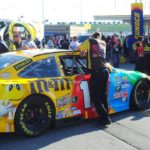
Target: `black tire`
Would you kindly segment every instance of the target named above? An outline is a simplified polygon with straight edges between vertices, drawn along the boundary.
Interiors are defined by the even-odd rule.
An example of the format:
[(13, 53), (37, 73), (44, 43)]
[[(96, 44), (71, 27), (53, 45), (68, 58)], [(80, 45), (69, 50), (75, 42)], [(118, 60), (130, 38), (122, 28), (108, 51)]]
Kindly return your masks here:
[(135, 85), (132, 91), (131, 96), (130, 106), (131, 110), (142, 110), (148, 107), (150, 103), (149, 100), (150, 102), (149, 95), (149, 88), (150, 88), (148, 83), (147, 81), (142, 79), (143, 80), (139, 80)]
[(17, 133), (33, 137), (33, 136), (37, 136), (41, 134), (47, 130), (50, 126), (52, 122), (54, 119), (54, 108), (51, 101), (42, 96), (36, 95), (26, 98), (20, 105), (19, 105), (16, 111), (15, 118), (15, 129)]

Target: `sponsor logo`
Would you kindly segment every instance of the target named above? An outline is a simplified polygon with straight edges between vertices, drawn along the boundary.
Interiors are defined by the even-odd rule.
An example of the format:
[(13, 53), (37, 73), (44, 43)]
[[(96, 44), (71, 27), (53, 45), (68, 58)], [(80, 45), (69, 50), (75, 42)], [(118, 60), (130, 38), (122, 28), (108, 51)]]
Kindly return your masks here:
[(56, 114), (56, 119), (59, 119), (64, 117), (64, 114), (61, 112), (60, 112)]
[(114, 99), (117, 99), (122, 97), (121, 92), (118, 92), (114, 93)]
[(81, 110), (77, 110), (73, 111), (73, 113), (74, 115), (81, 114)]
[(22, 68), (31, 63), (32, 63), (32, 59), (27, 59), (23, 61), (14, 66), (15, 69), (18, 70)]
[(32, 82), (30, 82), (31, 93), (36, 93), (41, 92), (39, 93), (45, 92), (49, 92), (51, 87), (52, 89), (53, 87), (54, 91), (58, 91), (69, 90), (71, 89), (70, 84), (71, 82), (72, 84), (72, 81), (65, 78), (61, 78), (63, 79), (52, 79), (48, 81), (46, 80), (40, 80)]
[(130, 88), (130, 84), (129, 83), (126, 83), (122, 84), (122, 89)]
[(75, 96), (73, 97), (72, 98), (72, 103), (77, 103), (78, 102), (78, 98), (79, 97)]
[(76, 110), (76, 107), (72, 107), (69, 109), (73, 110)]
[(70, 100), (69, 95), (68, 93), (67, 95), (63, 96), (56, 100), (56, 106), (58, 107), (62, 107), (68, 104), (69, 104)]

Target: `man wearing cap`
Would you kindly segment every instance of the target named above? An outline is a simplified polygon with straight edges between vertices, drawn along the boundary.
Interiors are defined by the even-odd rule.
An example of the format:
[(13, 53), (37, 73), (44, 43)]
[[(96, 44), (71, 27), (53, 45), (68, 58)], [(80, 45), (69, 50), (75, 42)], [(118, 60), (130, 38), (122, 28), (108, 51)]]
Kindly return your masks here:
[(111, 124), (111, 121), (108, 114), (108, 109), (107, 90), (107, 81), (109, 76), (109, 72), (105, 64), (106, 63), (105, 59), (106, 53), (106, 44), (102, 39), (101, 41), (102, 35), (102, 34), (98, 32), (95, 32), (91, 37), (78, 46), (77, 50), (81, 51), (81, 55), (85, 55), (86, 54), (88, 61), (88, 70), (89, 70), (91, 74), (90, 85), (90, 90), (91, 98), (96, 108), (96, 110), (99, 116), (98, 121), (99, 124), (106, 125)]
[(11, 42), (9, 46), (9, 50), (12, 51), (19, 49), (21, 49), (23, 45), (22, 44), (22, 38), (20, 34), (14, 34), (13, 36), (13, 40)]

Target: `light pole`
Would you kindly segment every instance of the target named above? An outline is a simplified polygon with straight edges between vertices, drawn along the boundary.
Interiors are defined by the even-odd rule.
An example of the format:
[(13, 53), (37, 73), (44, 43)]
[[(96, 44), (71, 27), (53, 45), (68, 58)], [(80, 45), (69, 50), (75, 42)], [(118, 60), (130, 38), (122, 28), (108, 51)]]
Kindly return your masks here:
[(44, 38), (45, 30), (45, 21), (44, 8), (45, 1), (43, 0), (42, 1), (42, 18), (43, 30), (43, 36)]
[(114, 2), (114, 8), (116, 11), (116, 0)]
[(44, 0), (42, 0), (42, 21), (43, 23), (45, 19), (44, 12)]
[(79, 1), (81, 2), (80, 7), (80, 17), (82, 23), (82, 10), (83, 4), (83, 0)]

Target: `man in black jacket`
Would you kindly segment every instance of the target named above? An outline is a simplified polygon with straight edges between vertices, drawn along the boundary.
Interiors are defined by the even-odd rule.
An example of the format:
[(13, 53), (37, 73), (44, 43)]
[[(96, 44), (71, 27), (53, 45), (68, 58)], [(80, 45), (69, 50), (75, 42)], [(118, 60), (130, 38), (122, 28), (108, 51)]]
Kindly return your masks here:
[(89, 70), (91, 74), (90, 85), (90, 91), (91, 97), (97, 112), (99, 116), (98, 123), (105, 125), (111, 124), (111, 121), (109, 117), (108, 105), (107, 94), (107, 83), (109, 75), (109, 71), (106, 66), (106, 59), (105, 61), (106, 53), (106, 45), (105, 41), (102, 40), (102, 34), (98, 32), (95, 32), (92, 36), (92, 37), (83, 42), (77, 49), (77, 50), (81, 51), (81, 55), (86, 52), (87, 53), (88, 63), (88, 70)]

